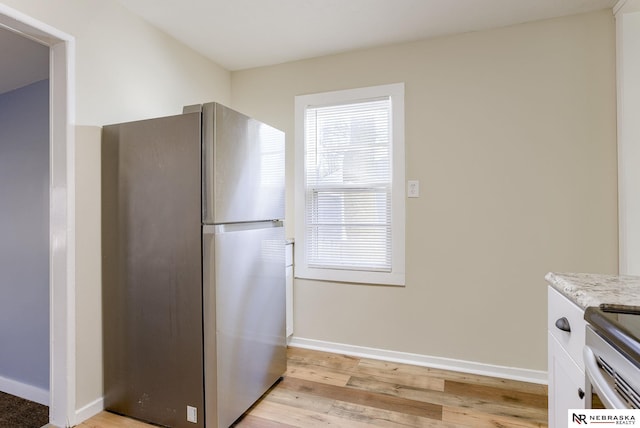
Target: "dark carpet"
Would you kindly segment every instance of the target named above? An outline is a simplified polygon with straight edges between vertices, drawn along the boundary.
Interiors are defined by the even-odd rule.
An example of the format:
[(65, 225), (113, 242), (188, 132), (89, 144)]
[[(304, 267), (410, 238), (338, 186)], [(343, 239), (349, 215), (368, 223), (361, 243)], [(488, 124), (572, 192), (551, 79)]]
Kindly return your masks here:
[(0, 392), (0, 428), (39, 428), (47, 424), (49, 419), (49, 411), (48, 407), (43, 405), (20, 398), (6, 393)]

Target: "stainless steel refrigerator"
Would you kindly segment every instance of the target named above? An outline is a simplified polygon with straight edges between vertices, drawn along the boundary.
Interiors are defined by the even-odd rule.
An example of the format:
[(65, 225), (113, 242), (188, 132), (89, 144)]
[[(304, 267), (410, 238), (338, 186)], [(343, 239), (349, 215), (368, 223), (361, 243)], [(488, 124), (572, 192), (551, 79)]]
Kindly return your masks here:
[(177, 427), (229, 427), (284, 374), (286, 370), (284, 216), (284, 133), (217, 103), (187, 107), (182, 115), (104, 126), (102, 136), (102, 182), (104, 401), (107, 410), (164, 426)]

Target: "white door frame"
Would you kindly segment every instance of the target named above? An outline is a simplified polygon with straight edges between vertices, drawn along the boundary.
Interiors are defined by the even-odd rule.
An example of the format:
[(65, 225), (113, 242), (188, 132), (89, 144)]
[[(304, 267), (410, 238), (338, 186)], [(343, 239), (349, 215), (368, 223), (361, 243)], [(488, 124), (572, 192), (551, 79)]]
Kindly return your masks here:
[(619, 273), (626, 275), (640, 275), (640, 206), (639, 187), (640, 173), (638, 167), (640, 163), (640, 126), (637, 120), (637, 113), (640, 106), (640, 79), (637, 74), (640, 69), (640, 0), (620, 0), (613, 9), (616, 20), (617, 126), (618, 162), (618, 200), (619, 246)]
[(75, 173), (75, 152), (74, 129), (75, 115), (74, 94), (74, 38), (24, 14), (0, 4), (0, 26), (17, 32), (50, 48), (50, 238), (49, 244), (50, 278), (50, 393), (49, 398), (50, 424), (59, 427), (69, 427), (75, 424), (76, 375), (75, 358)]

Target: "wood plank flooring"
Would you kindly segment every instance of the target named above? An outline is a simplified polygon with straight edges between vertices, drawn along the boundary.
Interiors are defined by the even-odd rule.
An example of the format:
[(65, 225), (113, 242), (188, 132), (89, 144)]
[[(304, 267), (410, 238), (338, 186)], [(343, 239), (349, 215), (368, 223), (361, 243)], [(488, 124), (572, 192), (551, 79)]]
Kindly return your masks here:
[[(469, 427), (480, 428), (504, 428), (547, 427), (547, 386), (507, 380), (327, 353), (297, 348), (288, 348), (288, 370), (283, 380), (273, 388), (237, 422), (236, 428), (279, 428), (331, 426), (340, 427), (424, 427), (447, 428)], [(78, 428), (151, 428), (149, 425), (103, 411), (82, 424)]]

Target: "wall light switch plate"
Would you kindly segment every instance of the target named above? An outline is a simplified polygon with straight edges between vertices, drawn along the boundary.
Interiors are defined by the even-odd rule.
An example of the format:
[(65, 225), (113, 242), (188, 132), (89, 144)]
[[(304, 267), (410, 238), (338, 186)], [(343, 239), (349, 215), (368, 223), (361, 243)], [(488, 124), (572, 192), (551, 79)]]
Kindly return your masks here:
[(408, 186), (407, 193), (409, 198), (415, 198), (419, 197), (420, 190), (419, 187), (419, 181), (417, 180), (409, 180), (408, 182)]

